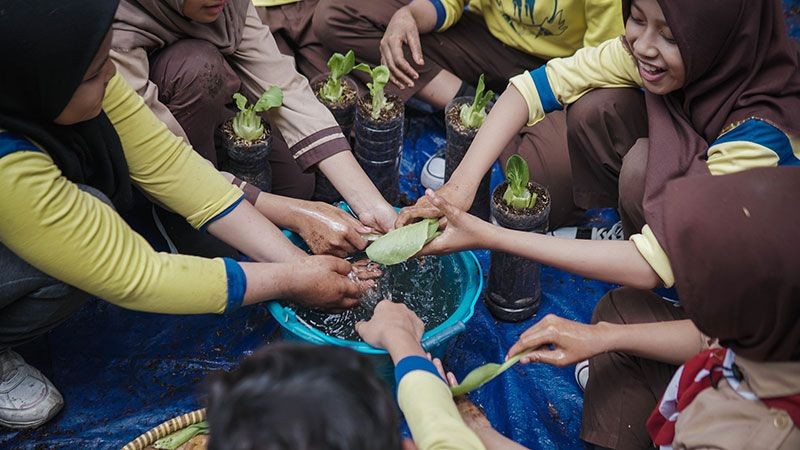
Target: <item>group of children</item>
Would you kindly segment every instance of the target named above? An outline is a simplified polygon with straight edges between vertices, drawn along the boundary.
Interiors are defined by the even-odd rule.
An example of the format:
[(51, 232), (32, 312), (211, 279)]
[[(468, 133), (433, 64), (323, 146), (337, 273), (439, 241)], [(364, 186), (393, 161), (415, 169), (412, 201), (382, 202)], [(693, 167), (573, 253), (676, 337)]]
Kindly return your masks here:
[[(472, 0), (414, 0), (410, 2), (333, 0), (223, 0), (9, 1), (0, 12), (0, 171), (0, 268), (0, 425), (16, 428), (37, 427), (57, 414), (64, 400), (48, 380), (10, 349), (47, 332), (75, 312), (91, 294), (129, 309), (180, 314), (225, 312), (276, 297), (331, 310), (353, 307), (375, 277), (339, 257), (366, 247), (365, 233), (387, 231), (422, 217), (447, 217), (444, 233), (422, 249), (426, 255), (483, 247), (513, 253), (578, 274), (623, 285), (602, 297), (590, 325), (547, 316), (527, 330), (509, 350), (509, 357), (525, 351), (522, 361), (566, 365), (588, 360), (581, 439), (600, 448), (636, 449), (659, 445), (683, 448), (795, 448), (800, 442), (800, 297), (796, 202), (800, 193), (800, 127), (800, 51), (787, 34), (779, 0), (608, 0), (560, 1)], [(234, 372), (211, 380), (209, 414), (212, 448), (409, 448), (396, 434), (397, 419), (392, 400), (362, 358), (346, 350), (282, 345), (264, 348)], [(367, 63), (388, 65), (399, 98), (417, 97), (440, 109), (455, 97), (475, 92), (470, 83), (485, 72), (489, 86), (503, 91), (449, 182), (397, 215), (360, 168), (333, 117), (315, 98), (306, 80), (325, 70), (326, 54), (350, 49)], [(399, 402), (418, 448), (514, 448), (504, 437), (464, 422), (450, 395), (441, 364), (428, 359), (419, 345), (422, 323), (404, 306), (384, 301), (358, 330), (366, 342), (388, 350), (396, 365)], [(586, 208), (618, 206), (627, 241), (582, 241), (504, 230), (467, 214), (481, 179), (495, 160), (520, 153), (552, 195), (551, 227), (574, 224)], [(226, 106), (237, 90), (253, 98), (274, 84), (284, 91), (284, 106), (268, 111), (274, 134), (272, 194), (215, 170), (214, 130), (231, 115)], [(156, 220), (185, 219), (193, 228), (182, 232), (189, 245), (206, 239), (210, 244), (194, 256), (158, 253), (119, 216), (134, 204), (134, 187), (153, 201)], [(358, 221), (329, 205), (310, 202), (316, 172), (324, 174), (354, 209)], [(314, 257), (299, 251), (277, 228), (289, 228), (317, 243)], [(678, 290), (666, 298), (651, 291), (661, 286)], [(231, 258), (243, 252), (251, 263)]]

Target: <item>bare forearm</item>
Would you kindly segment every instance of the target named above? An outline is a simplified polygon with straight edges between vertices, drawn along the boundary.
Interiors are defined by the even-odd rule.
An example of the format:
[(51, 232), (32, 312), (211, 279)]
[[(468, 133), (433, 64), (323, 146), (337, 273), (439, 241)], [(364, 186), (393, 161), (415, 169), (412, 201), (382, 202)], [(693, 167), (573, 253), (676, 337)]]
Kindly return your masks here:
[(407, 333), (397, 333), (386, 340), (386, 349), (395, 364), (396, 364), (404, 358), (408, 356), (425, 356), (426, 354), (419, 341), (413, 336)]
[(596, 325), (604, 330), (602, 339), (605, 343), (605, 352), (620, 352), (675, 365), (683, 364), (687, 360), (701, 351), (705, 348), (703, 336), (691, 320), (637, 324), (619, 324), (601, 323)]
[(247, 282), (247, 286), (244, 297), (243, 305), (248, 305), (279, 298), (285, 297), (288, 291), (286, 284), (292, 282), (289, 265), (281, 263), (239, 263), (245, 273)]
[(208, 231), (215, 236), (257, 261), (268, 262), (286, 262), (307, 256), (288, 240), (277, 227), (246, 201), (242, 201), (230, 213), (209, 225)]
[(318, 163), (318, 167), (332, 183), (343, 197), (355, 211), (367, 209), (374, 205), (385, 203), (384, 198), (360, 166), (351, 152), (340, 152)]
[(562, 239), (535, 233), (503, 229), (499, 227), (487, 225), (484, 239), (490, 249), (512, 253), (548, 265), (586, 277), (643, 289), (650, 289), (659, 285), (660, 279), (636, 248), (632, 241), (601, 241)]
[(527, 117), (527, 106), (523, 97), (515, 88), (509, 87), (500, 97), (488, 115), (469, 148), (463, 160), (456, 169), (447, 184), (456, 186), (458, 191), (472, 194), (469, 198), (473, 198), (481, 179), (488, 171), (507, 145), (526, 123)]
[(416, 21), (419, 33), (422, 34), (428, 33), (434, 30), (437, 19), (436, 9), (430, 0), (413, 0), (407, 7)]

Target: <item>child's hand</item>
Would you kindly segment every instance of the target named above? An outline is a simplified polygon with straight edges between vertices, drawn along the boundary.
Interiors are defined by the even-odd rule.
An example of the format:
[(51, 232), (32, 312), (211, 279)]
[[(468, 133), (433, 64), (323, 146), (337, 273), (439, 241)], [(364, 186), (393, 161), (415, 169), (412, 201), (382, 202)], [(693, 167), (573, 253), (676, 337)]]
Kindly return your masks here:
[(486, 236), (490, 233), (492, 225), (453, 206), (432, 190), (428, 190), (425, 197), (446, 219), (446, 224), (443, 234), (433, 240), (420, 251), (418, 255), (446, 254), (468, 249), (480, 248), (486, 246), (487, 242)]
[[(400, 212), (395, 223), (395, 227), (398, 228), (425, 218), (439, 218), (444, 216), (444, 213), (438, 208), (432, 204), (428, 196), (422, 196), (416, 201), (415, 205), (403, 208)], [(463, 192), (466, 188), (455, 186), (450, 183), (446, 184), (436, 191), (437, 196), (444, 198), (450, 204), (461, 210), (466, 210), (470, 207), (471, 199), (466, 198)]]
[(507, 358), (528, 351), (530, 352), (520, 359), (520, 363), (540, 362), (561, 367), (574, 364), (592, 357), (605, 351), (605, 334), (601, 325), (589, 325), (565, 319), (550, 314), (521, 334), (520, 338), (508, 351)]
[(424, 324), (414, 312), (401, 303), (395, 303), (389, 300), (383, 300), (377, 304), (372, 318), (368, 321), (363, 321), (356, 323), (355, 328), (359, 335), (369, 344), (379, 348), (383, 348), (390, 352), (393, 358), (398, 360), (405, 356), (413, 354), (424, 354), (420, 345), (420, 340), (424, 330)]

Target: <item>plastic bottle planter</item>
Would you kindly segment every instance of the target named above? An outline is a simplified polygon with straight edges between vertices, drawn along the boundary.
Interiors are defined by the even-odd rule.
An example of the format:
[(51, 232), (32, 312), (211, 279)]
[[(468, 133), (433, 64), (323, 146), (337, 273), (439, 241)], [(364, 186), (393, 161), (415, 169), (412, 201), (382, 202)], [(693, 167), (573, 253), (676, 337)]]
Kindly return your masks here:
[[(540, 268), (539, 264), (528, 259), (494, 250), (491, 254), (491, 265), (485, 301), (487, 307), (494, 317), (502, 321), (517, 322), (527, 319), (537, 312), (541, 301)], [(529, 189), (538, 194), (538, 200), (532, 209), (521, 211), (514, 210), (506, 205), (502, 198), (507, 186), (506, 181), (495, 189), (491, 198), (491, 211), (493, 222), (502, 227), (517, 230), (544, 233), (547, 228), (551, 203), (548, 191), (543, 186), (533, 182), (529, 183)]]
[(378, 120), (371, 119), (371, 102), (368, 95), (360, 97), (356, 109), (354, 153), (357, 160), (366, 173), (387, 201), (392, 204), (397, 203), (399, 190), (399, 169), (400, 155), (403, 138), (404, 114), (404, 104), (398, 97), (388, 96), (388, 101), (392, 103), (392, 107), (382, 113)]
[[(342, 78), (342, 87), (343, 91), (341, 101), (337, 103), (332, 103), (325, 99), (320, 94), (320, 90), (328, 77), (328, 74), (321, 74), (311, 80), (310, 84), (313, 91), (321, 103), (327, 107), (332, 114), (342, 130), (345, 137), (350, 141), (350, 136), (355, 120), (355, 113), (358, 96), (358, 92), (357, 87), (353, 79), (347, 76)], [(317, 171), (315, 190), (313, 196), (315, 200), (330, 203), (341, 200), (341, 196), (327, 177), (319, 171)]]
[[(446, 136), (447, 141), (445, 155), (445, 183), (449, 180), (452, 174), (463, 159), (476, 134), (478, 129), (463, 126), (460, 117), (461, 105), (472, 104), (473, 98), (465, 96), (455, 98), (449, 102), (445, 110)], [(479, 217), (484, 220), (489, 220), (490, 212), (489, 200), (490, 184), (490, 174), (487, 172), (482, 179), (479, 186), (469, 213)]]
[(256, 141), (247, 141), (237, 137), (233, 132), (230, 119), (222, 125), (220, 134), (222, 146), (226, 155), (226, 161), (224, 165), (224, 169), (246, 182), (256, 186), (264, 192), (270, 192), (272, 180), (271, 168), (268, 159), (272, 146), (271, 130), (268, 124), (264, 123), (265, 131), (265, 136)]

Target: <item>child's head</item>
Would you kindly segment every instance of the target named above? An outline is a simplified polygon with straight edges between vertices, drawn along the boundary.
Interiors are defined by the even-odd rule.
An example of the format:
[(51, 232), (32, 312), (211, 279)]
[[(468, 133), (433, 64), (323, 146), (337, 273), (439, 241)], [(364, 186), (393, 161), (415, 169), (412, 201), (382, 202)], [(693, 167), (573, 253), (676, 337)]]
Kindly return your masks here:
[(626, 37), (636, 61), (646, 89), (655, 94), (664, 95), (682, 88), (685, 84), (686, 72), (682, 56), (672, 31), (668, 25), (661, 7), (657, 0), (632, 0), (630, 15), (626, 22)]
[(87, 70), (66, 106), (54, 120), (57, 125), (70, 125), (86, 121), (96, 117), (102, 112), (102, 104), (105, 93), (106, 86), (116, 72), (115, 66), (110, 59), (109, 53), (111, 46), (111, 32), (109, 31), (91, 62)]
[(222, 13), (227, 0), (184, 0), (178, 1), (178, 5), (183, 4), (179, 10), (183, 15), (196, 22), (201, 23), (211, 23), (217, 20)]
[(371, 365), (365, 356), (343, 347), (277, 343), (265, 347), (243, 361), (240, 367), (232, 372), (211, 377), (209, 392), (208, 421), (211, 429), (210, 450), (245, 449), (286, 450), (339, 449), (346, 450), (401, 449), (398, 431), (398, 420), (392, 398), (386, 386), (377, 378)]

